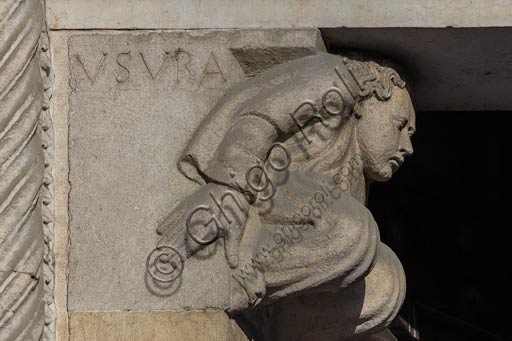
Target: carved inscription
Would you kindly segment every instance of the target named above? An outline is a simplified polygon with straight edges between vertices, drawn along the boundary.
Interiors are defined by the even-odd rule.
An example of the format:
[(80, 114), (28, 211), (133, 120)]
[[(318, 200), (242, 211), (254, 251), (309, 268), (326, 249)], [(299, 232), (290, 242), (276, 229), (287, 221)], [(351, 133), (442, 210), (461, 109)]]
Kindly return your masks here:
[(174, 57), (176, 64), (176, 81), (179, 82), (180, 78), (180, 70), (185, 71), (188, 73), (188, 77), (192, 79), (192, 74), (189, 68), (189, 67), (191, 60), (191, 55), (186, 51), (182, 49), (178, 49), (176, 52), (175, 59)]
[(226, 80), (221, 70), (218, 62), (215, 56), (212, 51), (209, 57), (208, 61), (205, 66), (201, 75), (199, 84), (203, 84), (202, 83), (206, 76), (209, 76), (220, 75), (224, 81), (225, 82), (227, 81)]
[(119, 83), (123, 83), (129, 81), (130, 77), (130, 70), (129, 70), (127, 65), (123, 64), (121, 59), (124, 59), (131, 60), (131, 52), (122, 52), (117, 55), (116, 61), (117, 63), (121, 69), (116, 77), (116, 81)]
[(154, 74), (153, 72), (148, 64), (148, 63), (145, 58), (143, 53), (141, 51), (140, 54), (141, 58), (148, 72), (152, 79), (153, 80), (155, 80), (158, 76), (162, 70), (165, 66), (167, 61), (168, 61), (168, 57), (170, 54), (170, 52), (169, 51), (165, 51), (163, 56), (161, 65), (159, 67)]
[(169, 83), (177, 85), (182, 84), (190, 88), (219, 88), (227, 85), (228, 79), (217, 54), (213, 51), (203, 54), (201, 58), (182, 48), (173, 51), (165, 50), (157, 54), (153, 51), (146, 52), (131, 50), (110, 52), (102, 51), (95, 52), (86, 57), (80, 54), (74, 54), (72, 59), (78, 67), (75, 71), (74, 77), (85, 81), (89, 87), (94, 87), (100, 79), (104, 82), (112, 81), (120, 85), (127, 85), (131, 83)]
[(107, 52), (103, 52), (101, 58), (92, 75), (90, 73), (82, 61), (79, 55), (75, 55), (77, 60), (80, 64), (85, 74), (91, 83), (92, 84), (94, 84), (97, 78), (99, 72), (105, 61), (108, 54)]

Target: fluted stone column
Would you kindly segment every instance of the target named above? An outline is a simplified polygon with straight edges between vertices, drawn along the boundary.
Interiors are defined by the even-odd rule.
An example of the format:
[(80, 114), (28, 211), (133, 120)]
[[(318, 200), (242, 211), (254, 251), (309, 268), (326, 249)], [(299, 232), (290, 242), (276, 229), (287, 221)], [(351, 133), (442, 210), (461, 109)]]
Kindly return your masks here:
[(39, 0), (1, 0), (0, 5), (0, 294), (0, 340), (37, 340), (41, 338), (44, 325), (44, 296), (42, 270), (43, 243), (43, 231), (40, 204), (40, 196), (43, 178), (43, 153), (38, 129), (43, 100), (43, 89), (40, 72), (39, 57), (39, 42), (43, 21), (43, 10)]

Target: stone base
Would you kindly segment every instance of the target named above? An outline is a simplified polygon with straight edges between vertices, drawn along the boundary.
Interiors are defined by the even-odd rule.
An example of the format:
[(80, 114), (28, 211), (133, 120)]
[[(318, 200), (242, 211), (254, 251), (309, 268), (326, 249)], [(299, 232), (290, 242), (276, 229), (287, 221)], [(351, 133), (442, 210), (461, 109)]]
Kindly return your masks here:
[(212, 341), (216, 340), (229, 341), (248, 341), (247, 337), (234, 320), (230, 319), (223, 311), (199, 311), (127, 311), (93, 312), (76, 311), (70, 314), (70, 341), (101, 341), (106, 340), (155, 341), (159, 340), (172, 341)]

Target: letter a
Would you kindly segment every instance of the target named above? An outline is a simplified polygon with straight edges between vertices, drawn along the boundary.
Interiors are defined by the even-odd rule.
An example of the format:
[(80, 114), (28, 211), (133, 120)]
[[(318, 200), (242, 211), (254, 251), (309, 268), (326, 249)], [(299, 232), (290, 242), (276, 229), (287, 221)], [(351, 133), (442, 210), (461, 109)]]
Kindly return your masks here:
[[(199, 86), (201, 86), (203, 82), (206, 75), (209, 75), (220, 74), (220, 75), (225, 83), (227, 81), (221, 70), (217, 60), (213, 52), (212, 51), (207, 62), (204, 68), (200, 78)], [(215, 69), (212, 70), (210, 66), (213, 66), (213, 64)], [(213, 59), (214, 64), (210, 63)]]

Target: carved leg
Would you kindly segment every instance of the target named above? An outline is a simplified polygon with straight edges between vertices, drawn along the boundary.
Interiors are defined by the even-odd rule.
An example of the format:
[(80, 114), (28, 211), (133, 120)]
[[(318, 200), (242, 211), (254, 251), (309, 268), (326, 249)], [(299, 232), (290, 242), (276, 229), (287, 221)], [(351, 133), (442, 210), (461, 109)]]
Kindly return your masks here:
[(367, 277), (338, 292), (328, 292), (335, 287), (330, 283), (318, 289), (316, 293), (286, 298), (266, 307), (251, 315), (252, 319), (257, 321), (266, 334), (266, 339), (276, 341), (292, 340), (311, 341), (318, 340), (327, 341), (344, 339), (367, 340), (393, 340), (390, 335), (385, 329), (395, 317), (399, 310), (405, 295), (405, 277), (401, 264), (392, 251), (385, 245), (381, 243), (376, 264)]
[[(374, 263), (379, 239), (378, 229), (369, 211), (360, 203), (348, 194), (339, 192), (324, 205), (312, 203), (313, 197), (322, 191), (319, 186), (323, 177), (309, 173), (293, 172), (275, 194), (271, 209), (265, 212), (263, 207), (255, 213), (251, 212), (240, 249), (241, 253), (240, 267), (233, 272), (233, 290), (231, 312), (241, 311), (262, 303), (268, 304), (281, 298), (318, 287), (326, 283), (336, 280), (336, 291), (361, 279), (369, 272)], [(301, 219), (307, 222), (301, 227), (295, 222)], [(237, 290), (237, 284), (245, 290)]]

